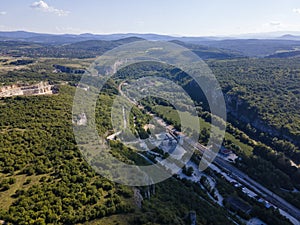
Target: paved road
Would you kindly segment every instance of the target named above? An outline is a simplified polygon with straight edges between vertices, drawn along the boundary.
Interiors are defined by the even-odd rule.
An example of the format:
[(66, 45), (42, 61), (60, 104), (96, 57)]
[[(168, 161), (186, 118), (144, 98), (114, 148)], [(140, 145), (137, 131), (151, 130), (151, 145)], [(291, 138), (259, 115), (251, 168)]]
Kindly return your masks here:
[(249, 188), (256, 189), (255, 191), (262, 195), (265, 199), (277, 207), (285, 211), (298, 220), (298, 221), (300, 225), (300, 210), (294, 206), (289, 203), (285, 200), (269, 190), (252, 179), (247, 175), (239, 170), (238, 169), (219, 157), (217, 157), (213, 163), (218, 166), (225, 169), (226, 170), (230, 171), (232, 175), (233, 176), (240, 182), (249, 187)]
[[(299, 221), (294, 225), (300, 225), (300, 210), (294, 206), (289, 203), (285, 200), (269, 190), (252, 179), (247, 175), (221, 158), (220, 157), (216, 157), (213, 163), (218, 166), (230, 172), (235, 179), (242, 183), (247, 187), (254, 190), (257, 194), (260, 194), (263, 198), (271, 203), (277, 207), (283, 210), (289, 214), (293, 217)], [(122, 86), (124, 83), (123, 81), (119, 86), (118, 88), (121, 95), (125, 97), (134, 104), (136, 104), (136, 102), (134, 102), (127, 97), (122, 91)], [(203, 146), (204, 150), (206, 147)]]

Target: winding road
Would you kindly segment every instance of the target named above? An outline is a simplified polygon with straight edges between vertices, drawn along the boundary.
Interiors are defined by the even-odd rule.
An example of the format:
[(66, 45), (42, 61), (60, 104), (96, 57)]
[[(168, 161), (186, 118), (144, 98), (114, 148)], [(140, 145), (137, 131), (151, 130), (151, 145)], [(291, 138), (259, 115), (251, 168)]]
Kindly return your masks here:
[[(223, 170), (229, 172), (235, 179), (241, 183), (246, 187), (253, 190), (255, 193), (260, 195), (266, 200), (278, 208), (285, 212), (291, 221), (294, 225), (300, 225), (300, 210), (285, 200), (274, 193), (257, 182), (251, 178), (246, 174), (235, 167), (220, 157), (216, 157), (214, 161), (213, 160), (213, 164), (217, 166)], [(131, 103), (136, 105), (137, 103), (128, 98), (123, 92), (122, 89), (122, 85), (126, 82), (124, 81), (122, 82), (121, 82), (118, 88), (120, 94), (128, 99)], [(201, 145), (200, 146), (201, 150), (206, 149), (206, 147), (198, 143), (197, 142), (197, 146)], [(196, 142), (195, 145), (196, 147)]]

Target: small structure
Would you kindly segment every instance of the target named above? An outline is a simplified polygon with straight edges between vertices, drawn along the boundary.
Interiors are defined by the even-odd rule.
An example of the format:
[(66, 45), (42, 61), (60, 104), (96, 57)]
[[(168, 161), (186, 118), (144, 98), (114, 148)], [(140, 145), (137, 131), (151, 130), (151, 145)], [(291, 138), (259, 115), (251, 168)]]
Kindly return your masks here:
[(246, 225), (267, 225), (267, 224), (260, 220), (261, 219), (255, 218), (253, 218), (249, 220)]
[(235, 161), (238, 157), (234, 152), (228, 149), (223, 146), (220, 148), (219, 155), (221, 156), (226, 160), (230, 162), (235, 162)]
[(196, 225), (196, 220), (197, 216), (196, 218), (196, 212), (194, 211), (190, 211), (189, 214), (189, 219), (190, 225)]
[(226, 199), (226, 200), (229, 206), (229, 208), (233, 210), (238, 212), (238, 211), (242, 212), (246, 214), (249, 214), (251, 212), (252, 208), (249, 204), (239, 198), (232, 196), (231, 196)]
[(233, 180), (229, 182), (233, 185), (233, 186), (237, 188), (242, 187), (242, 185), (238, 182), (235, 180)]
[(263, 205), (268, 209), (272, 207), (276, 208), (274, 207), (276, 206), (274, 206), (264, 199), (260, 198), (259, 200), (258, 198), (258, 202), (263, 203), (261, 204), (265, 204)]
[(257, 194), (245, 187), (243, 187), (242, 190), (242, 192), (249, 196), (251, 198), (256, 198), (257, 196)]
[(223, 147), (222, 147), (219, 152), (221, 155), (226, 157), (230, 155), (232, 152), (232, 151), (227, 149)]

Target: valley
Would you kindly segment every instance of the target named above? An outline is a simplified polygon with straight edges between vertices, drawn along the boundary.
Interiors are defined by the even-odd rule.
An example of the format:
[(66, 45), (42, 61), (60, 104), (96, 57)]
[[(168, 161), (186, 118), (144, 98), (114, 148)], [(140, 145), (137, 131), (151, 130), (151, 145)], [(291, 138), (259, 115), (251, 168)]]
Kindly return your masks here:
[[(176, 68), (149, 62), (124, 68), (116, 73), (113, 78), (108, 80), (95, 105), (95, 125), (101, 139), (111, 147), (110, 153), (119, 160), (130, 165), (154, 165), (171, 169), (164, 159), (170, 157), (177, 145), (181, 153), (186, 151), (180, 140), (195, 148), (194, 154), (183, 168), (172, 167), (176, 173), (165, 181), (149, 186), (131, 187), (113, 182), (95, 172), (80, 150), (80, 145), (90, 139), (83, 132), (79, 146), (74, 137), (73, 126), (83, 127), (91, 123), (88, 112), (83, 112), (75, 118), (72, 114), (73, 99), (77, 89), (87, 94), (95, 87), (80, 84), (80, 80), (98, 56), (116, 47), (146, 38), (141, 35), (137, 37), (129, 36), (124, 38), (83, 36), (79, 37), (51, 36), (51, 44), (41, 36), (22, 38), (4, 37), (0, 42), (0, 98), (0, 220), (8, 224), (115, 224), (126, 225), (165, 224), (180, 225), (191, 224), (195, 218), (197, 224), (249, 224), (253, 221), (263, 224), (281, 225), (299, 224), (300, 192), (299, 108), (300, 88), (299, 83), (300, 61), (296, 55), (273, 55), (285, 53), (299, 45), (299, 41), (237, 40), (206, 40), (155, 36), (181, 45), (201, 56), (219, 81), (226, 103), (228, 119), (226, 123), (226, 133), (218, 156), (205, 171), (199, 171), (198, 166), (204, 151), (210, 149), (207, 145), (211, 126), (211, 114), (206, 100), (188, 75)], [(124, 129), (133, 133), (136, 141), (121, 142), (122, 131), (112, 129), (111, 110), (117, 95), (129, 96), (133, 80), (148, 76), (157, 76), (171, 80), (182, 87), (192, 98), (196, 107), (200, 129), (198, 142), (187, 141), (188, 132), (182, 129), (178, 112), (170, 102), (154, 97), (145, 98), (138, 101), (131, 99), (132, 108), (129, 115), (125, 115), (125, 108), (120, 108), (118, 116)], [(167, 95), (178, 99), (183, 97), (169, 87)], [(183, 114), (188, 114), (188, 106), (181, 104), (180, 109)], [(91, 161), (96, 165), (102, 163), (101, 158)], [(115, 165), (107, 165), (107, 170), (113, 170)], [(164, 85), (164, 83), (152, 83), (147, 85)], [(187, 124), (193, 124), (192, 118)], [(157, 135), (151, 135), (156, 129)], [(137, 151), (142, 147), (146, 151)]]

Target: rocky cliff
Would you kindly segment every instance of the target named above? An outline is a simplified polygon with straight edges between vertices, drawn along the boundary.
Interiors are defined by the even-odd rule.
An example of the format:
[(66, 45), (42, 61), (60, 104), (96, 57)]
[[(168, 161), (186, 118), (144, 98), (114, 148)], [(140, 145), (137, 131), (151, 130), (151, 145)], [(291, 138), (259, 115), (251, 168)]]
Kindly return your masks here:
[(297, 137), (289, 132), (272, 126), (266, 121), (262, 119), (258, 112), (258, 109), (254, 106), (250, 106), (248, 102), (244, 99), (240, 98), (236, 95), (229, 94), (225, 94), (225, 99), (228, 113), (239, 121), (243, 122), (241, 123), (249, 124), (254, 128), (260, 132), (266, 133), (271, 136), (273, 137), (277, 137), (286, 139), (298, 145), (300, 144), (300, 142), (299, 137)]

